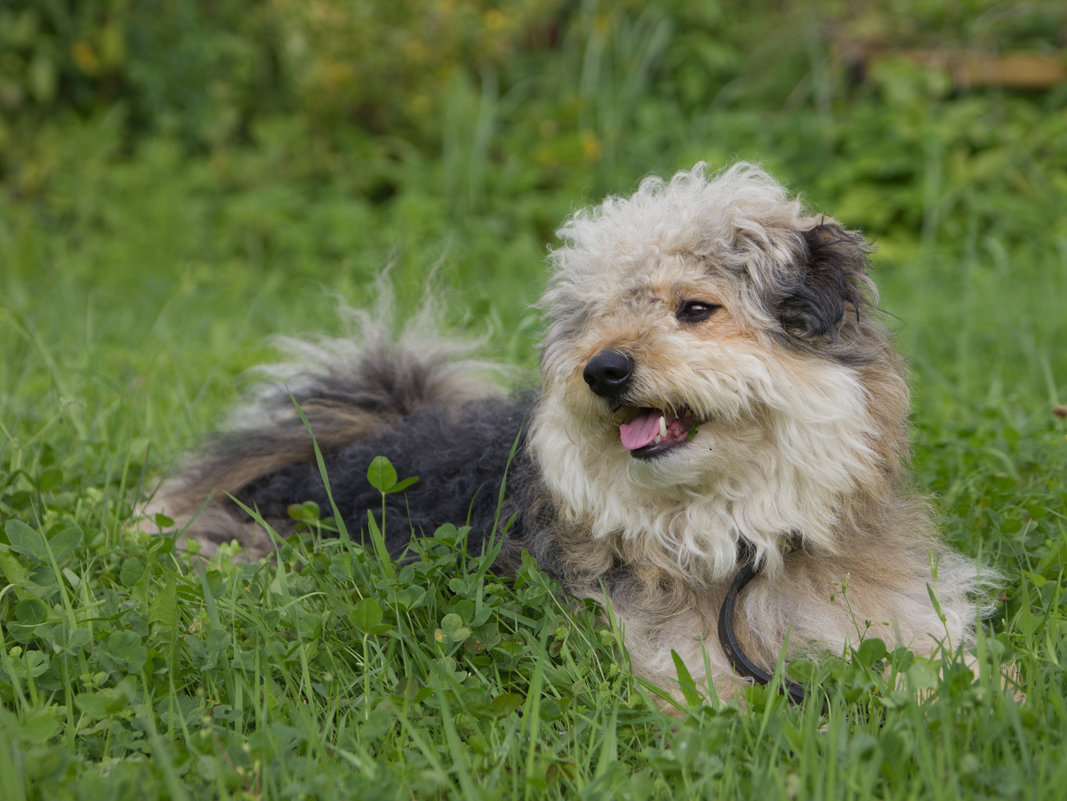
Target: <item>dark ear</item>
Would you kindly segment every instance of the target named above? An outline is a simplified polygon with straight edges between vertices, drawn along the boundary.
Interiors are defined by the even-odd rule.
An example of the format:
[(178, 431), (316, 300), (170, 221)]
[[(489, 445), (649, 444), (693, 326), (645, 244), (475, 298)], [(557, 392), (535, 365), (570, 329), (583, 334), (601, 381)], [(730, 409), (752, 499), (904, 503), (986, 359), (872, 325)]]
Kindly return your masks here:
[(858, 316), (863, 297), (863, 286), (866, 280), (868, 246), (860, 234), (847, 231), (834, 221), (825, 221), (800, 232), (804, 245), (800, 263), (795, 274), (795, 279), (778, 305), (777, 316), (786, 332), (796, 337), (806, 339), (827, 336), (831, 339), (849, 310)]

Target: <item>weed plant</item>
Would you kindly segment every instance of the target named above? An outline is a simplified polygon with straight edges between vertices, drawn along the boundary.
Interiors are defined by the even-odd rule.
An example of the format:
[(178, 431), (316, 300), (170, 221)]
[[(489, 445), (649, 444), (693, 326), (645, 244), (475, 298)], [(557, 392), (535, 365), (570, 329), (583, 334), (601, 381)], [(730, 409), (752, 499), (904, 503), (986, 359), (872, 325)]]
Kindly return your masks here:
[[(1053, 799), (1067, 797), (1067, 617), (1063, 567), (1067, 553), (1067, 217), (1067, 92), (961, 91), (945, 74), (890, 59), (853, 85), (835, 58), (833, 28), (819, 18), (758, 1), (743, 20), (730, 4), (620, 4), (617, 14), (583, 1), (522, 47), (470, 70), (444, 68), (471, 49), (441, 50), (441, 72), (405, 76), (405, 85), (430, 87), (437, 107), (375, 109), (378, 128), (351, 124), (339, 97), (313, 97), (296, 78), (258, 106), (264, 72), (234, 73), (199, 108), (236, 110), (225, 120), (168, 97), (177, 88), (161, 60), (147, 73), (132, 43), (104, 84), (61, 60), (78, 39), (50, 51), (34, 3), (11, 6), (39, 27), (0, 26), (17, 58), (3, 61), (0, 102), (10, 103), (12, 81), (32, 89), (29, 52), (57, 59), (58, 82), (0, 127), (0, 799), (481, 798)], [(337, 302), (374, 308), (376, 275), (389, 266), (398, 324), (431, 284), (455, 329), (486, 337), (488, 355), (534, 371), (546, 243), (572, 209), (704, 158), (716, 169), (739, 157), (755, 160), (875, 243), (875, 276), (899, 344), (913, 364), (915, 484), (930, 495), (951, 543), (1001, 573), (996, 609), (978, 631), (978, 678), (953, 650), (929, 662), (869, 640), (852, 652), (789, 666), (826, 703), (791, 706), (776, 692), (754, 687), (730, 705), (703, 698), (680, 676), (687, 698), (666, 715), (660, 691), (633, 678), (617, 633), (591, 605), (572, 603), (531, 563), (506, 582), (489, 571), (490, 557), (464, 557), (465, 520), (415, 534), (409, 559), (384, 559), (371, 517), (364, 532), (336, 532), (330, 510), (299, 504), (290, 512), (301, 526), (269, 563), (200, 557), (134, 525), (135, 506), (252, 382), (245, 370), (274, 357), (270, 334), (345, 333)], [(933, 45), (1039, 47), (1060, 5), (1035, 3), (1008, 19), (986, 2), (954, 6), (910, 0), (905, 17), (865, 16), (851, 24)], [(235, 42), (191, 70), (273, 47), (268, 8), (236, 34), (219, 20), (193, 14), (206, 48)], [(379, 461), (369, 477), (384, 494), (406, 481)], [(493, 43), (483, 14), (468, 42), (480, 54)], [(120, 5), (95, 4), (83, 24), (105, 24)]]

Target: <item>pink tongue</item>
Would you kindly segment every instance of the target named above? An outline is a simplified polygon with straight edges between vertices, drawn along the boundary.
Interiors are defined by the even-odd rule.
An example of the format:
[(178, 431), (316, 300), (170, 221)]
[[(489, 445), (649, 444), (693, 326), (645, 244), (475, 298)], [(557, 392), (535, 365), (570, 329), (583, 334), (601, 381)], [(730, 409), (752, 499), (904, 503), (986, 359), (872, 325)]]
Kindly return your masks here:
[(649, 410), (643, 412), (631, 422), (620, 426), (620, 436), (623, 446), (631, 451), (650, 445), (660, 433), (660, 420), (664, 414), (657, 410)]

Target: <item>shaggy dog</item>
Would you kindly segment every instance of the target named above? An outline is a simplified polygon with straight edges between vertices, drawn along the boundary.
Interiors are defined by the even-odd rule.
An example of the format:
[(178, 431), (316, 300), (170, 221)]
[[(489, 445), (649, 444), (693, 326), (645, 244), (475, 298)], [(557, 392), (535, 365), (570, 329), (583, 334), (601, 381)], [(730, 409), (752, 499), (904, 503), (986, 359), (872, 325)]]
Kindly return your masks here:
[(254, 509), (277, 531), (289, 531), (288, 505), (308, 500), (330, 508), (308, 431), (293, 405), (299, 405), (322, 452), (334, 500), (349, 529), (358, 532), (382, 498), (366, 479), (367, 465), (379, 453), (419, 483), (387, 499), (387, 546), (399, 557), (412, 532), (430, 534), (442, 522), (470, 522), (470, 551), (480, 553), (489, 534), (512, 520), (495, 568), (512, 572), (524, 549), (573, 596), (606, 600), (620, 623), (635, 673), (677, 693), (675, 651), (699, 685), (726, 699), (785, 654), (838, 652), (870, 635), (925, 655), (971, 644), (982, 571), (937, 539), (925, 503), (908, 488), (907, 390), (904, 367), (878, 318), (864, 240), (827, 217), (810, 216), (766, 172), (742, 163), (714, 176), (701, 164), (666, 181), (648, 177), (630, 198), (613, 197), (572, 217), (558, 233), (563, 243), (550, 254), (554, 274), (540, 304), (548, 327), (541, 351), (541, 389), (530, 396), (506, 396), (484, 380), (484, 365), (464, 360), (449, 345), (403, 335), (396, 342), (369, 328), (358, 346), (330, 343), (302, 347), (303, 369), (285, 375), (287, 386), (261, 399), (257, 419), (215, 439), (182, 474), (165, 484), (153, 507), (173, 515), (205, 548), (237, 538), (252, 557), (269, 553), (272, 541), (227, 495)]

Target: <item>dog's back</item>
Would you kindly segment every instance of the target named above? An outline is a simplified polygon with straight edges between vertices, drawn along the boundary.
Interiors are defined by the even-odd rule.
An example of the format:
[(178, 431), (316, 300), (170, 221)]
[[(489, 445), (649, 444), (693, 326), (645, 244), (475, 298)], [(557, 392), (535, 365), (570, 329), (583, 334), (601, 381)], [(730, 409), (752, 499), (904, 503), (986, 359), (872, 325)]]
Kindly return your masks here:
[[(237, 416), (231, 429), (212, 438), (176, 477), (165, 483), (145, 511), (166, 513), (209, 555), (222, 543), (238, 540), (248, 558), (264, 556), (273, 548), (270, 536), (230, 496), (254, 511), (275, 531), (285, 536), (295, 523), (288, 513), (289, 505), (313, 500), (326, 518), (336, 509), (354, 538), (367, 526), (367, 512), (382, 510), (382, 494), (367, 481), (367, 466), (375, 456), (387, 456), (402, 478), (415, 477), (419, 480), (401, 494), (385, 496), (387, 545), (396, 556), (413, 535), (430, 535), (440, 523), (471, 524), (468, 548), (476, 554), (500, 522), (501, 493), (512, 459), (524, 461), (523, 425), (532, 397), (505, 398), (482, 378), (485, 365), (462, 358), (461, 348), (439, 343), (393, 342), (383, 331), (375, 330), (356, 347), (335, 340), (317, 345), (295, 345), (303, 364), (283, 371), (283, 379)], [(328, 493), (315, 453), (317, 443), (332, 491)]]

